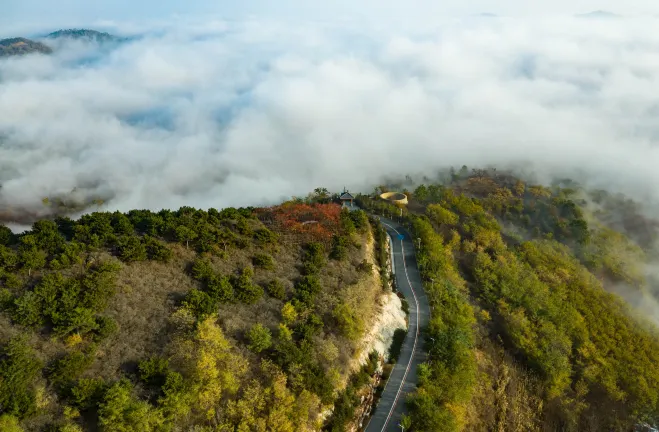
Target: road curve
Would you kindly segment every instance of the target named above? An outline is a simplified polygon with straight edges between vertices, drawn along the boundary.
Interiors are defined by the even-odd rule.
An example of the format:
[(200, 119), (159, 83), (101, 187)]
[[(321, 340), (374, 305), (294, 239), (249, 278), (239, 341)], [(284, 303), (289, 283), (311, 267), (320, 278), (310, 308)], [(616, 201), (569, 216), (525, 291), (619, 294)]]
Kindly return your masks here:
[(415, 390), (417, 382), (417, 367), (427, 358), (422, 348), (421, 330), (427, 326), (430, 316), (430, 309), (415, 258), (413, 240), (405, 228), (390, 219), (380, 218), (392, 240), (396, 284), (399, 291), (404, 295), (409, 305), (409, 324), (407, 334), (398, 361), (394, 367), (373, 415), (366, 427), (365, 432), (372, 432), (400, 431), (399, 423), (401, 416), (405, 411), (405, 400), (408, 394)]

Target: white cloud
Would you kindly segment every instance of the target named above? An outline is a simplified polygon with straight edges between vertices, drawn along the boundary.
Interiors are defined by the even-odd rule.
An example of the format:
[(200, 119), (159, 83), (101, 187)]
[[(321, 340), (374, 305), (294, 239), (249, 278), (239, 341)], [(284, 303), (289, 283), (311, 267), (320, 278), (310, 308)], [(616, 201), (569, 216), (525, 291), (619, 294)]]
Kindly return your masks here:
[(323, 186), (334, 189), (368, 187), (383, 175), (429, 172), (443, 165), (506, 164), (527, 160), (534, 169), (556, 174), (586, 170), (593, 181), (605, 181), (624, 191), (657, 193), (651, 187), (659, 181), (657, 140), (659, 39), (654, 18), (626, 18), (594, 21), (570, 18), (451, 20), (430, 31), (379, 29), (329, 21), (323, 25), (265, 21), (183, 21), (160, 26), (161, 36), (148, 36), (101, 56), (80, 45), (65, 45), (51, 57), (29, 57), (0, 60), (0, 184), (0, 211), (9, 208), (43, 212), (42, 197), (67, 193), (77, 186), (79, 194), (108, 198), (108, 208), (118, 209), (196, 206), (259, 205)]

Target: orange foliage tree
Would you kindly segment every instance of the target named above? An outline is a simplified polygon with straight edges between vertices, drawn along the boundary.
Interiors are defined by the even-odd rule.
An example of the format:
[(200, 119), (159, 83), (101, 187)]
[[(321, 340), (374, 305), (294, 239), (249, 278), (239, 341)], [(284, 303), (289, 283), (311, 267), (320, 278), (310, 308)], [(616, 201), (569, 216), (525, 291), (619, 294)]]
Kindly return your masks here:
[(333, 236), (339, 232), (341, 206), (337, 204), (309, 204), (288, 202), (281, 205), (257, 210), (260, 219), (274, 230), (283, 235), (291, 235), (296, 240), (306, 242), (317, 241), (329, 246)]

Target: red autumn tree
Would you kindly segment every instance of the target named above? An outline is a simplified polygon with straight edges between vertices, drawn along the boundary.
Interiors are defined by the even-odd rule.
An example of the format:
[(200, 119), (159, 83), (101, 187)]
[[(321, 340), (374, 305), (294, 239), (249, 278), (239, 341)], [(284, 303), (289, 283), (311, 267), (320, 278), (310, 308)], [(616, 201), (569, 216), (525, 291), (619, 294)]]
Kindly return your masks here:
[(327, 245), (331, 242), (332, 236), (339, 232), (341, 206), (337, 204), (309, 204), (288, 202), (277, 206), (259, 209), (258, 213), (261, 220), (283, 235), (291, 235), (301, 242), (318, 241)]

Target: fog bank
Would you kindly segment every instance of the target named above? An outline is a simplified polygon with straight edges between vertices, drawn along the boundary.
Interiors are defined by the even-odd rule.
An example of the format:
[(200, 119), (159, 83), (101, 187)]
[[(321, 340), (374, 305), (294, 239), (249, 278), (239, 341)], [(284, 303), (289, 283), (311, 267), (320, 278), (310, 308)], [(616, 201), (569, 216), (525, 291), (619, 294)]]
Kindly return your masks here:
[(62, 44), (54, 55), (0, 59), (0, 213), (3, 219), (28, 220), (48, 214), (52, 209), (42, 199), (64, 197), (83, 202), (101, 198), (105, 209), (247, 206), (275, 203), (293, 195), (304, 195), (315, 187), (369, 189), (385, 175), (432, 174), (438, 167), (493, 164), (503, 167), (520, 164), (543, 175), (576, 175), (640, 198), (657, 199), (659, 126), (657, 122), (659, 87), (659, 20), (652, 18), (581, 19), (572, 17), (542, 19), (473, 17), (445, 21), (430, 31), (377, 28), (340, 22), (296, 24), (257, 20), (195, 22), (140, 29), (140, 38), (111, 50), (72, 42)]

